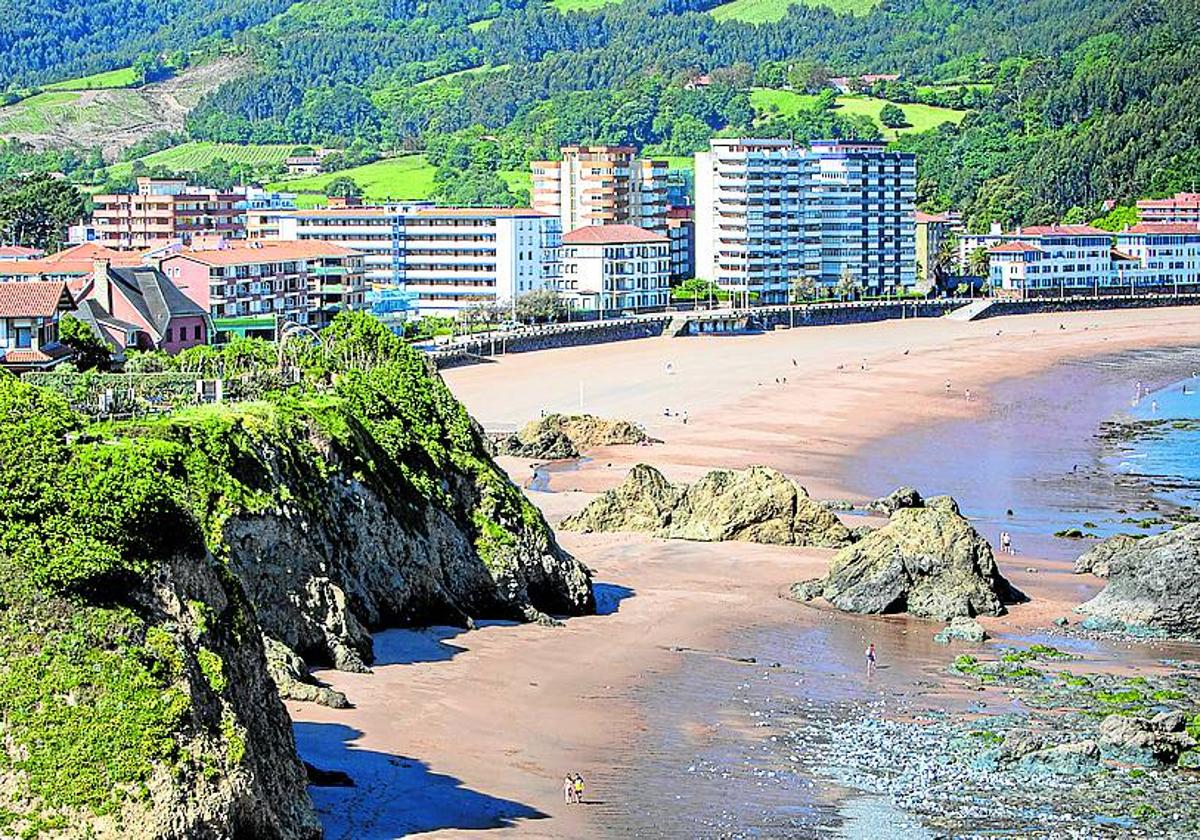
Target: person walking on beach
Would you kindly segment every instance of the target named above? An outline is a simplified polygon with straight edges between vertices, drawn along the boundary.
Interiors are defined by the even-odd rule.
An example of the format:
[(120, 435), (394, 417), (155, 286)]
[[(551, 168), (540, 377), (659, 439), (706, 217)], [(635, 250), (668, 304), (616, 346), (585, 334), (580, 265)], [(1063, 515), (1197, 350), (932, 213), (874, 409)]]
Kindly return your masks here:
[(583, 801), (584, 789), (584, 780), (580, 774), (576, 773), (573, 780), (573, 787), (576, 804), (581, 804)]
[(1004, 554), (1013, 554), (1011, 539), (1011, 535), (1006, 531), (1002, 531), (1000, 535), (1001, 552)]
[(565, 776), (563, 784), (564, 798), (566, 804), (573, 804), (576, 802), (575, 795), (575, 788), (574, 781), (571, 774)]
[(685, 409), (682, 413), (682, 424), (687, 426), (688, 420), (688, 411)]
[(869, 680), (875, 673), (877, 660), (874, 643), (870, 643), (865, 652), (867, 675)]

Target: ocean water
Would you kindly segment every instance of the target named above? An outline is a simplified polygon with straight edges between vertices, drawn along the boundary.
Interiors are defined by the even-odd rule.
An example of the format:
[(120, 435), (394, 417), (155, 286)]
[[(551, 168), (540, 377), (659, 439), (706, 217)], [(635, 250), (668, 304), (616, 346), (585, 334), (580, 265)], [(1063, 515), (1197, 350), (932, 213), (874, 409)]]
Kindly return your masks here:
[(1127, 413), (1129, 419), (1142, 425), (1143, 432), (1110, 448), (1105, 461), (1114, 474), (1144, 482), (1166, 501), (1178, 507), (1193, 508), (1200, 504), (1200, 376), (1193, 375), (1133, 400)]

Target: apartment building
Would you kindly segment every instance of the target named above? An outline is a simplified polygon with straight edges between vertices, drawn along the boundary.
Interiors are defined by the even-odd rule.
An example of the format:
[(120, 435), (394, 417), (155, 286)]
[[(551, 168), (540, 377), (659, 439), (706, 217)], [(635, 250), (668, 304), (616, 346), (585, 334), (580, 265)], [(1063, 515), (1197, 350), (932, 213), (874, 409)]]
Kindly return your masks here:
[(667, 234), (670, 241), (670, 275), (673, 284), (695, 277), (695, 264), (696, 246), (694, 208), (690, 206), (677, 206), (668, 208), (667, 217)]
[(216, 191), (189, 186), (186, 180), (137, 178), (137, 192), (131, 194), (99, 195), (94, 198), (93, 224), (97, 243), (109, 248), (146, 250), (177, 242), (188, 245), (196, 234), (216, 234), (230, 238), (245, 238), (245, 193)]
[(571, 146), (562, 148), (562, 161), (535, 161), (531, 165), (533, 175), (532, 198), (533, 209), (559, 217), (561, 230), (568, 231), (584, 226), (630, 224), (666, 235), (669, 180), (667, 162), (638, 159), (632, 146)]
[(696, 276), (711, 281), (732, 292), (737, 303), (748, 301), (753, 294), (763, 303), (786, 303), (791, 280), (799, 276), (815, 276), (820, 268), (816, 239), (820, 221), (811, 193), (816, 163), (806, 150), (786, 140), (762, 139), (718, 139), (711, 141), (710, 151), (695, 155), (696, 208), (695, 212)]
[(437, 208), (424, 203), (370, 207), (343, 206), (295, 212), (280, 222), (280, 238), (302, 241), (316, 240), (334, 242), (363, 254), (365, 280), (376, 291), (405, 290), (413, 315), (452, 315), (479, 302), (512, 301), (515, 297), (553, 283), (559, 275), (560, 224), (557, 217), (526, 208)]
[(1113, 249), (1113, 234), (1087, 225), (1052, 225), (1018, 228), (1015, 232), (1001, 235), (999, 243), (988, 248), (991, 285), (1002, 295), (1025, 297), (1097, 294), (1125, 284), (1136, 275), (1139, 263), (1128, 255)]
[[(1138, 261), (1134, 288), (1166, 292), (1200, 292), (1200, 222), (1142, 222), (1115, 234), (1116, 251)], [(1117, 278), (1124, 289), (1123, 278)]]
[(328, 325), (340, 309), (364, 309), (367, 289), (361, 255), (340, 244), (324, 242), (268, 242), (223, 243), (213, 247), (185, 249), (161, 259), (160, 269), (181, 291), (211, 315), (217, 331), (245, 335), (273, 336), (277, 322), (285, 319), (317, 329)]
[(1143, 199), (1136, 202), (1139, 220), (1144, 223), (1200, 223), (1200, 193), (1192, 192), (1180, 192), (1171, 197), (1162, 199)]
[(889, 151), (883, 142), (853, 141), (821, 141), (812, 143), (808, 153), (814, 161), (811, 204), (815, 205), (819, 225), (814, 245), (819, 261), (819, 283), (833, 286), (845, 275), (856, 281), (866, 294), (881, 295), (913, 288), (916, 282), (915, 190), (916, 186), (916, 163), (914, 154)]
[(670, 239), (666, 236), (631, 225), (583, 226), (562, 236), (562, 278), (558, 287), (569, 307), (578, 310), (612, 312), (665, 306), (669, 300), (671, 272)]
[[(919, 287), (928, 291), (934, 284), (933, 267), (939, 253), (952, 235), (959, 233), (962, 229), (961, 216), (953, 212), (933, 214), (916, 211), (915, 216), (915, 256)], [(957, 253), (951, 255), (951, 260), (957, 259)]]

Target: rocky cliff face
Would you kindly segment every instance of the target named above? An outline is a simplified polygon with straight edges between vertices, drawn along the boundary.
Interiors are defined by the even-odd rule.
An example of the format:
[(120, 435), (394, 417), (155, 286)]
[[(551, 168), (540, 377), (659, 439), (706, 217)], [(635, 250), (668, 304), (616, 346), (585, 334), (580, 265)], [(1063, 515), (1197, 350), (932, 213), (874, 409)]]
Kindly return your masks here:
[(1076, 559), (1074, 566), (1074, 573), (1079, 574), (1090, 573), (1098, 577), (1108, 577), (1111, 564), (1117, 559), (1129, 552), (1136, 546), (1139, 540), (1131, 536), (1118, 534), (1096, 544), (1088, 551)]
[(808, 497), (806, 491), (777, 471), (762, 467), (752, 467), (744, 471), (714, 470), (690, 486), (670, 484), (659, 471), (643, 463), (634, 467), (622, 484), (595, 499), (578, 514), (563, 521), (562, 528), (586, 532), (635, 531), (660, 537), (705, 541), (742, 541), (787, 545), (837, 547), (850, 542), (850, 533), (836, 516)]
[(1196, 596), (1200, 581), (1200, 524), (1192, 524), (1145, 539), (1121, 543), (1125, 549), (1113, 552), (1107, 561), (1108, 584), (1098, 595), (1077, 609), (1089, 617), (1085, 623), (1093, 627), (1159, 635), (1200, 636), (1200, 601)]
[(834, 555), (827, 577), (793, 586), (793, 595), (803, 600), (821, 596), (840, 609), (852, 612), (876, 614), (906, 612), (917, 616), (949, 620), (957, 616), (996, 615), (1005, 613), (1004, 605), (1025, 599), (999, 572), (990, 546), (960, 513), (955, 502), (948, 497), (934, 497), (917, 507), (897, 508), (887, 524)]

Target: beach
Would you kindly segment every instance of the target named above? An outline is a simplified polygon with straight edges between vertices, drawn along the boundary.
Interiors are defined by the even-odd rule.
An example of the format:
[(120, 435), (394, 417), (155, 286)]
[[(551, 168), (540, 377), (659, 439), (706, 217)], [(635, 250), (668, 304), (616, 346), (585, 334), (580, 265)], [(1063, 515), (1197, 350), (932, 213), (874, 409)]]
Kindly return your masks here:
[[(931, 643), (938, 624), (901, 617), (873, 618), (846, 615), (780, 598), (792, 583), (822, 575), (832, 551), (756, 545), (666, 542), (640, 536), (559, 533), (561, 544), (593, 568), (602, 614), (567, 621), (562, 627), (487, 625), (469, 633), (449, 628), (387, 631), (376, 636), (377, 660), (373, 674), (318, 673), (355, 704), (349, 711), (290, 703), (302, 756), (320, 767), (353, 767), (357, 787), (313, 789), (330, 837), (383, 838), (418, 832), (461, 836), (502, 826), (528, 837), (730, 835), (757, 824), (762, 833), (854, 832), (879, 816), (860, 797), (807, 771), (785, 773), (753, 714), (765, 704), (810, 703), (814, 719), (846, 702), (866, 708), (965, 707), (969, 700), (944, 671), (955, 652)], [(1165, 385), (1187, 365), (1186, 348), (1200, 345), (1200, 310), (1182, 308), (1014, 317), (962, 323), (939, 319), (776, 331), (763, 335), (651, 339), (510, 356), (444, 373), (453, 391), (487, 430), (511, 430), (544, 412), (585, 412), (640, 422), (660, 444), (595, 450), (580, 462), (538, 469), (537, 490), (528, 494), (554, 524), (621, 480), (632, 464), (647, 461), (673, 480), (691, 481), (713, 468), (769, 465), (796, 479), (816, 498), (871, 499), (907, 482), (928, 494), (963, 486), (989, 539), (1019, 491), (1001, 482), (1006, 499), (991, 498), (969, 428), (984, 418), (999, 428), (1027, 395), (1021, 383), (1036, 381), (1034, 404), (1065, 393), (1059, 412), (1044, 418), (1028, 407), (1011, 421), (1029, 423), (1030, 449), (1053, 452), (1060, 437), (1078, 448), (1091, 427), (1125, 397), (1124, 373), (1095, 379), (1069, 373), (1074, 365), (1162, 347), (1161, 364), (1147, 363), (1147, 385)], [(1042, 534), (1044, 523), (1016, 510), (1021, 555), (998, 558), (1005, 575), (1032, 599), (983, 624), (999, 639), (1034, 639), (1102, 586), (1100, 579), (1070, 575), (1069, 547)], [(1100, 665), (1153, 667), (1159, 652), (1089, 647)], [(583, 807), (564, 805), (561, 779), (576, 770), (589, 782)], [(870, 683), (862, 675), (862, 650), (869, 639), (879, 646), (884, 667)], [(515, 481), (530, 485), (535, 465), (503, 459)], [(930, 443), (930, 430), (956, 426), (945, 447)]]

